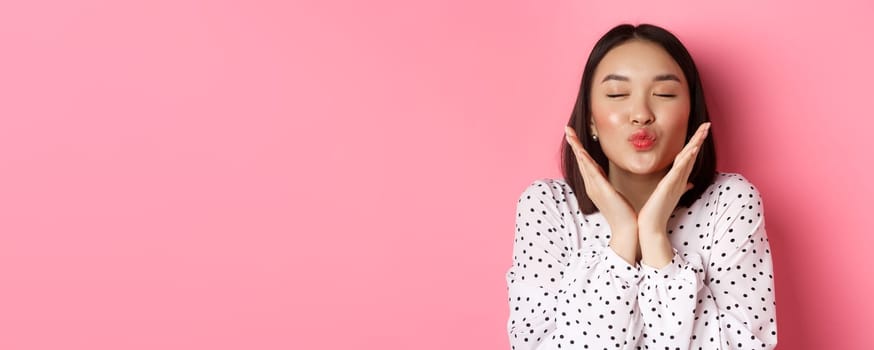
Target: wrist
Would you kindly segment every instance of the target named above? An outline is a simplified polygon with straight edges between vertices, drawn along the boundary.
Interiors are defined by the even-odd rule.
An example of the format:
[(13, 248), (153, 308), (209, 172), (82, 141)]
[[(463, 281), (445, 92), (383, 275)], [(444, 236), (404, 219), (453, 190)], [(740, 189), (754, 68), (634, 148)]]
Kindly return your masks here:
[(661, 268), (670, 263), (673, 256), (673, 248), (671, 243), (666, 234), (662, 231), (658, 231), (652, 230), (645, 233), (642, 231), (640, 236), (641, 252), (642, 256), (641, 263), (657, 268)]
[(638, 261), (639, 251), (639, 240), (636, 227), (624, 227), (613, 231), (608, 243), (608, 246), (613, 250), (621, 257), (630, 264), (634, 264)]
[(639, 230), (639, 225), (635, 222), (626, 223), (618, 224), (612, 224), (608, 222), (611, 228), (611, 231), (615, 233), (615, 235), (624, 236), (632, 236), (636, 237)]
[(655, 236), (667, 236), (667, 232), (666, 225), (641, 225), (638, 231), (640, 236), (654, 237)]
[(609, 242), (606, 248), (612, 250), (614, 254), (618, 256), (630, 265), (635, 265), (639, 261), (637, 258), (638, 252), (637, 248), (614, 242)]

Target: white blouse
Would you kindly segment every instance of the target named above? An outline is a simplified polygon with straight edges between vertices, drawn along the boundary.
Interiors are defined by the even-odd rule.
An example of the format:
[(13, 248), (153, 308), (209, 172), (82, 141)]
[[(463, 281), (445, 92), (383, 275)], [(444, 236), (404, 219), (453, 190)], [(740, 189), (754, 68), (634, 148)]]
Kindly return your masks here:
[(609, 247), (610, 229), (601, 213), (582, 215), (575, 194), (563, 179), (538, 179), (525, 189), (517, 202), (513, 262), (506, 274), (510, 312), (507, 328), (512, 349), (773, 349), (777, 341), (777, 330), (771, 253), (765, 229), (762, 204), (758, 190), (739, 173), (719, 173), (713, 183), (690, 208), (678, 207), (669, 218), (667, 232), (675, 253), (671, 263), (661, 269), (638, 263), (632, 266)]

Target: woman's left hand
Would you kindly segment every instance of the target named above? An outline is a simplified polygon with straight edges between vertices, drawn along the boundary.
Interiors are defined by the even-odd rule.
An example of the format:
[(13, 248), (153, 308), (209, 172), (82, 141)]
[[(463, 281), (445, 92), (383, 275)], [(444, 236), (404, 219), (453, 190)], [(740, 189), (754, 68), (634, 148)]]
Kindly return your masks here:
[(665, 234), (668, 220), (683, 194), (692, 188), (692, 184), (687, 182), (699, 150), (709, 131), (710, 122), (701, 124), (686, 146), (678, 153), (669, 172), (664, 176), (638, 214), (639, 233), (642, 239), (647, 239), (643, 236), (657, 234)]

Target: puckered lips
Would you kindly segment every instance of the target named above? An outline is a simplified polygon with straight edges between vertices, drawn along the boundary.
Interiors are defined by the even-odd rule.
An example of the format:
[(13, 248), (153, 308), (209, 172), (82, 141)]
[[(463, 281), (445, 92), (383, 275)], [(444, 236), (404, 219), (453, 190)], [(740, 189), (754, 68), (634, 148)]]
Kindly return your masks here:
[(634, 148), (638, 151), (645, 151), (651, 149), (654, 145), (656, 140), (656, 136), (651, 130), (645, 129), (639, 129), (630, 135), (628, 140)]

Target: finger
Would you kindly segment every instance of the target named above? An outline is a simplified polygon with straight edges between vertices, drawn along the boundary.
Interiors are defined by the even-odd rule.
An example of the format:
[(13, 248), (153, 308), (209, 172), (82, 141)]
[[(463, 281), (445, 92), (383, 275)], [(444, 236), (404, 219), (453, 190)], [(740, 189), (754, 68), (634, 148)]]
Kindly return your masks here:
[(711, 123), (707, 122), (708, 123), (702, 123), (699, 127), (695, 134), (689, 143), (700, 147), (703, 143), (707, 136), (708, 136)]
[(573, 150), (576, 155), (578, 151), (578, 150), (580, 143), (577, 136), (575, 132), (571, 127), (567, 126), (565, 128), (565, 134), (567, 142), (569, 143)]
[(585, 152), (578, 139), (574, 130), (571, 127), (567, 126), (565, 128), (566, 140), (571, 147), (577, 161), (579, 168), (584, 179), (584, 183), (587, 182), (586, 180), (588, 169), (586, 165), (586, 158), (584, 154)]
[[(680, 163), (676, 170), (677, 181), (688, 181), (696, 160), (699, 149), (698, 147), (694, 147), (688, 154)], [(683, 191), (684, 193), (691, 188), (691, 184), (687, 184), (688, 187)]]
[(669, 172), (673, 172), (685, 181), (688, 177), (694, 165), (697, 155), (699, 151), (699, 147), (696, 146), (689, 149), (686, 153), (679, 155), (677, 159), (675, 160), (674, 165)]
[(669, 175), (676, 179), (680, 178), (684, 180), (687, 180), (697, 158), (698, 153), (709, 131), (710, 122), (701, 124), (696, 132), (687, 144), (676, 157), (673, 166), (669, 171)]
[(697, 158), (698, 153), (703, 145), (703, 144), (709, 133), (711, 122), (701, 124), (696, 132), (696, 138), (694, 142), (690, 142), (690, 144), (695, 145), (689, 150), (688, 161), (688, 166), (690, 172), (691, 168)]
[(583, 177), (584, 183), (593, 186), (601, 186), (605, 180), (603, 171), (601, 168), (588, 153), (582, 145), (574, 130), (570, 127), (565, 127), (567, 141), (568, 141), (571, 146), (577, 159), (578, 166)]
[(700, 126), (693, 135), (685, 146), (683, 150), (685, 151), (690, 150), (695, 147), (700, 147), (706, 137), (707, 133), (709, 129), (709, 123), (705, 123)]
[(567, 140), (571, 146), (579, 162), (585, 162), (587, 166), (586, 170), (590, 170), (588, 166), (596, 163), (594, 161), (582, 145), (575, 131), (569, 127), (565, 127)]
[(680, 161), (687, 158), (690, 158), (694, 160), (709, 132), (710, 122), (701, 124), (695, 134), (691, 137), (689, 142), (688, 142), (677, 156), (674, 162)]
[[(671, 168), (666, 175), (662, 182), (660, 182), (659, 187), (665, 186), (664, 190), (671, 188), (678, 190), (682, 189), (682, 194), (693, 188), (693, 184), (688, 182), (689, 177), (701, 146), (709, 131), (710, 123), (703, 123), (685, 146), (677, 155)], [(681, 185), (685, 182), (685, 186)]]

